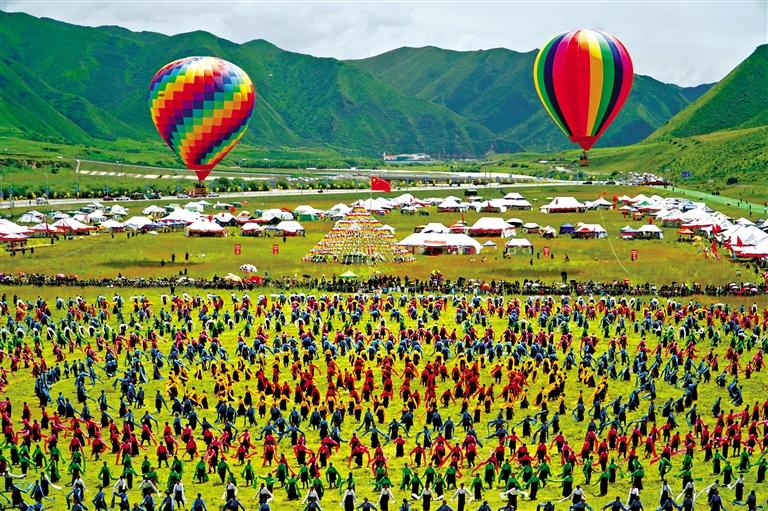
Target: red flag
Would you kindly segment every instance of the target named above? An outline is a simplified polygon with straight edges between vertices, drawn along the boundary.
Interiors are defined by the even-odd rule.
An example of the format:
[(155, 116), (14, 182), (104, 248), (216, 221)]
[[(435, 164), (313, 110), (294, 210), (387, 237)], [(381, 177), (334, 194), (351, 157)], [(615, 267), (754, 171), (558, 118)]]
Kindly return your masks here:
[(612, 200), (614, 207), (616, 206), (618, 199), (618, 197), (614, 194), (612, 198)]
[(391, 192), (391, 186), (390, 182), (384, 179), (378, 177), (372, 176), (370, 181), (371, 191)]

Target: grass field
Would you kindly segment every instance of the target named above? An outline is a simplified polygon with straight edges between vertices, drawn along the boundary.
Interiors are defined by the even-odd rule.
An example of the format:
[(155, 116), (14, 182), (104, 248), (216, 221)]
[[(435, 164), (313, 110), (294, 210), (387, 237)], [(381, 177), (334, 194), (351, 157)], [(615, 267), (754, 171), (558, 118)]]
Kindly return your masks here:
[[(569, 279), (598, 281), (629, 279), (633, 282), (675, 282), (723, 283), (751, 278), (741, 265), (733, 264), (725, 257), (719, 262), (705, 262), (699, 243), (679, 243), (674, 229), (665, 229), (665, 240), (624, 241), (619, 238), (619, 228), (628, 224), (638, 228), (644, 222), (625, 219), (616, 211), (590, 212), (582, 214), (541, 214), (537, 207), (555, 195), (572, 195), (581, 200), (591, 200), (602, 194), (609, 198), (614, 194), (671, 195), (670, 191), (648, 188), (588, 187), (544, 187), (518, 188), (534, 205), (534, 211), (510, 211), (499, 214), (466, 213), (463, 218), (470, 224), (481, 216), (517, 217), (524, 221), (557, 227), (567, 222), (601, 223), (609, 231), (609, 239), (575, 240), (567, 236), (546, 240), (535, 234), (527, 235), (519, 230), (518, 237), (528, 237), (534, 244), (537, 255), (532, 258), (524, 255), (502, 258), (504, 241), (496, 239), (499, 249), (485, 251), (478, 256), (418, 256), (415, 263), (402, 265), (392, 264), (353, 267), (354, 271), (363, 277), (379, 272), (401, 275), (425, 275), (436, 268), (452, 279), (461, 276), (490, 280), (536, 278), (549, 282), (560, 280), (562, 271), (567, 271)], [(306, 236), (294, 238), (247, 238), (239, 235), (239, 228), (230, 228), (230, 235), (225, 238), (187, 238), (180, 232), (154, 236), (147, 234), (129, 237), (125, 234), (102, 234), (61, 241), (52, 246), (46, 239), (29, 242), (41, 248), (33, 255), (11, 257), (7, 252), (0, 253), (0, 271), (7, 273), (75, 273), (83, 277), (154, 276), (172, 275), (186, 269), (189, 277), (208, 277), (235, 272), (244, 263), (256, 264), (260, 271), (276, 277), (308, 274), (315, 276), (339, 274), (348, 268), (326, 264), (306, 264), (301, 259), (333, 225), (331, 221), (305, 221)], [(326, 210), (338, 202), (350, 202), (366, 193), (334, 195), (305, 195), (258, 197), (249, 198), (242, 208), (250, 211), (278, 207), (292, 210), (300, 203)], [(461, 214), (437, 212), (433, 206), (429, 216), (389, 213), (378, 220), (396, 228), (396, 238), (401, 239), (411, 233), (417, 225), (435, 221), (449, 225), (461, 219)], [(437, 190), (414, 193), (422, 197), (462, 194), (457, 190)], [(716, 205), (718, 209), (735, 217), (749, 214), (736, 206)], [(480, 190), (487, 198), (498, 197), (512, 188)], [(140, 213), (147, 202), (129, 203), (129, 216)], [(630, 262), (631, 249), (639, 250), (639, 261)], [(553, 257), (547, 259), (542, 256), (544, 246), (548, 247)], [(42, 211), (54, 210), (55, 206), (34, 207)], [(241, 245), (241, 255), (234, 255), (235, 244)], [(273, 244), (279, 245), (279, 255), (272, 255)], [(190, 260), (184, 263), (182, 254), (190, 253)], [(177, 257), (175, 264), (169, 264), (174, 252)]]
[[(575, 406), (578, 394), (582, 391), (588, 408), (594, 389), (579, 381), (577, 368), (563, 372), (567, 382), (563, 396), (568, 412), (560, 418), (560, 424), (567, 441), (578, 452), (583, 440), (586, 423), (576, 421), (569, 411)], [(201, 492), (210, 510), (217, 509), (223, 504), (221, 497), (223, 490), (215, 474), (211, 474), (211, 482), (201, 485), (194, 483), (192, 476), (194, 463), (185, 463), (182, 477), (188, 499), (192, 499), (196, 493)], [(24, 368), (11, 374), (5, 393), (13, 399), (15, 418), (20, 412), (22, 402), (37, 403), (32, 387), (33, 379), (29, 368)], [(30, 300), (38, 297), (48, 301), (52, 310), (52, 319), (57, 321), (63, 317), (65, 311), (56, 311), (54, 306), (56, 297), (66, 298), (75, 294), (72, 289), (60, 288), (31, 289), (27, 288), (0, 289), (7, 300), (19, 298)], [(710, 411), (715, 400), (722, 397), (722, 406), (726, 411), (731, 408), (726, 391), (715, 386), (714, 373), (711, 383), (699, 383), (698, 412), (712, 429), (714, 421)], [(645, 457), (641, 446), (637, 451), (646, 473), (642, 498), (647, 510), (656, 507), (659, 493), (658, 465)], [(577, 338), (584, 333), (595, 334), (599, 340), (594, 357), (602, 355), (608, 349), (608, 340), (618, 335), (613, 324), (607, 334), (599, 327), (603, 312), (598, 312), (597, 317), (584, 331), (571, 321), (568, 327)], [(620, 477), (616, 484), (610, 485), (608, 497), (599, 497), (597, 486), (585, 486), (588, 502), (597, 510), (618, 495), (626, 501), (630, 480)], [(126, 322), (133, 307), (130, 296), (143, 297), (150, 303), (153, 316), (162, 310), (169, 311), (170, 305), (164, 305), (158, 291), (121, 289), (120, 294), (128, 301), (123, 310)], [(749, 405), (764, 400), (768, 386), (762, 372), (749, 379), (741, 378), (745, 402)], [(392, 444), (383, 449), (389, 458), (388, 467), (390, 477), (396, 486), (393, 491), (397, 500), (389, 505), (394, 507), (408, 492), (398, 489), (404, 459), (395, 457)], [(146, 394), (147, 407), (161, 425), (172, 418), (167, 412), (155, 413), (153, 396), (156, 390), (166, 391), (167, 369), (163, 369), (164, 382), (152, 381), (142, 386)], [(700, 490), (714, 480), (711, 463), (704, 463), (702, 453), (697, 449), (694, 459), (693, 475)], [(241, 468), (234, 459), (234, 451), (227, 454), (232, 469), (240, 487), (239, 495), (247, 510), (255, 509), (256, 490), (242, 487)], [(116, 407), (120, 396), (119, 390), (114, 390), (102, 370), (97, 368), (96, 373), (103, 381), (87, 386), (88, 395), (95, 397), (104, 389), (111, 405)], [(208, 373), (202, 380), (190, 379), (185, 390), (199, 395), (205, 391), (212, 409), (216, 401), (213, 385), (216, 379)], [(352, 469), (356, 481), (358, 499), (367, 496), (376, 501), (370, 469)], [(231, 365), (237, 359), (235, 345), (244, 325), (240, 323), (230, 329), (223, 325), (219, 338), (229, 353)], [(668, 399), (675, 399), (682, 395), (681, 389), (657, 379), (656, 412), (660, 415), (662, 406)], [(608, 387), (605, 403), (621, 397), (625, 403), (629, 390), (636, 384), (634, 375), (629, 383), (608, 379)], [(446, 325), (449, 333), (452, 328), (462, 331), (462, 325), (454, 322), (455, 305), (450, 305), (450, 299), (444, 312), (438, 319), (427, 319), (425, 327)], [(85, 464), (85, 478), (88, 501), (95, 494), (98, 483), (97, 473), (101, 463), (90, 459)], [(657, 336), (650, 334), (643, 336), (633, 331), (632, 321), (627, 318), (628, 352), (632, 358), (641, 338), (645, 338), (651, 348), (658, 342)], [(528, 371), (528, 397), (533, 404), (535, 396), (546, 383), (543, 368), (538, 371)], [(721, 359), (721, 371), (725, 366), (724, 354), (729, 344), (736, 343), (735, 338), (723, 331), (721, 321), (717, 319), (714, 330), (723, 335), (723, 341), (713, 350)], [(486, 424), (501, 408), (504, 400), (499, 397), (488, 412), (481, 412), (481, 419), (476, 429), (481, 438), (488, 435)], [(299, 335), (299, 324), (290, 321), (291, 302), (277, 307), (289, 318), (281, 330), (289, 337)], [(682, 485), (678, 476), (682, 455), (672, 457), (673, 469), (667, 476), (675, 496)], [(296, 508), (298, 504), (285, 501), (285, 490), (275, 487), (276, 499), (271, 504), (274, 511), (285, 511)], [(538, 502), (561, 498), (560, 483), (551, 482), (539, 492)], [(398, 416), (403, 403), (397, 396), (384, 411), (384, 424), (377, 424), (383, 431), (387, 423)], [(60, 391), (75, 402), (73, 379), (68, 378), (54, 385), (50, 394), (55, 397)], [(754, 467), (745, 477), (747, 494), (750, 489), (757, 489), (759, 502), (765, 502), (768, 492), (755, 482), (756, 473)], [(443, 419), (450, 416), (457, 424), (456, 434), (461, 442), (465, 434), (458, 424), (458, 405), (439, 406)], [(350, 447), (342, 445), (340, 452), (330, 458), (343, 477), (347, 477), (346, 458)], [(406, 453), (414, 446), (414, 434), (424, 426), (424, 407), (417, 408), (414, 428), (406, 442)], [(90, 304), (99, 295), (105, 295), (109, 302), (114, 294), (109, 290), (87, 289), (77, 293)], [(327, 490), (322, 502), (325, 511), (340, 507), (338, 490)], [(502, 505), (501, 489), (484, 490), (483, 498), (495, 509)], [(251, 329), (252, 334), (259, 325), (265, 325), (267, 338), (271, 341), (277, 334), (274, 320), (266, 327), (264, 316), (257, 316)], [(514, 404), (515, 418), (509, 426), (538, 411), (538, 407), (532, 404), (529, 410), (521, 410), (519, 397)], [(63, 491), (52, 491), (52, 501), (46, 502), (46, 509), (60, 510), (65, 508)], [(323, 397), (327, 389), (325, 376), (326, 364), (320, 359), (315, 380)], [(491, 315), (487, 324), (498, 336), (508, 325), (507, 319)], [(419, 374), (428, 361), (436, 362), (432, 345), (424, 345), (424, 358), (417, 365), (416, 384)], [(495, 362), (486, 361), (480, 369), (480, 385), (492, 384), (490, 372)], [(300, 428), (307, 434), (307, 445), (313, 449), (317, 447), (319, 439), (317, 432), (303, 423)], [(551, 457), (552, 479), (560, 479), (561, 464), (552, 446), (549, 451)], [(267, 353), (262, 357), (257, 357), (253, 370), (263, 367), (269, 375), (273, 357)], [(347, 440), (358, 425), (353, 417), (347, 417), (342, 428), (342, 437)], [(706, 337), (697, 344), (696, 365), (713, 344)], [(494, 446), (494, 441), (482, 438), (483, 448), (478, 447), (478, 461), (486, 458)], [(154, 446), (147, 446), (147, 450), (134, 459), (133, 466), (138, 471), (144, 455), (154, 464)], [(255, 389), (255, 380), (233, 383), (235, 400), (242, 395), (246, 386)], [(331, 319), (323, 312), (322, 321), (331, 331), (342, 326), (343, 320), (338, 317)], [(393, 367), (397, 373), (394, 377), (395, 395), (402, 382), (402, 362), (396, 359)], [(669, 314), (663, 327), (672, 331), (672, 338), (676, 340), (679, 324)], [(642, 400), (638, 411), (628, 414), (629, 421), (638, 419), (647, 412), (648, 400)], [(115, 478), (121, 469), (115, 465), (115, 456), (108, 453), (101, 457), (107, 462)], [(158, 348), (166, 355), (170, 347), (168, 330), (158, 340)], [(262, 467), (259, 454), (252, 459), (257, 475), (266, 475), (269, 467)], [(365, 331), (367, 325), (373, 323), (367, 305), (358, 327)], [(142, 338), (149, 329), (157, 330), (150, 320), (135, 326)], [(342, 372), (350, 368), (350, 357), (338, 356), (335, 360)], [(581, 466), (577, 465), (573, 470), (574, 484), (585, 484)], [(751, 304), (753, 300), (734, 298), (723, 300), (733, 307)], [(295, 457), (288, 449), (288, 439), (279, 444), (279, 452), (286, 452), (290, 462), (295, 466)], [(688, 430), (683, 413), (676, 413), (681, 438)], [(65, 348), (65, 357), (68, 362), (84, 358), (79, 348), (69, 353)], [(164, 491), (169, 471), (165, 468), (159, 468), (159, 488)], [(437, 380), (437, 395), (454, 386), (451, 380), (445, 381)], [(52, 364), (53, 358), (51, 343), (44, 342), (43, 356)], [(70, 479), (66, 472), (68, 460), (59, 465), (63, 480), (59, 484), (67, 484)], [(721, 493), (730, 510), (733, 494), (731, 490), (723, 488)], [(214, 422), (215, 410), (200, 410), (200, 417)], [(193, 337), (199, 335), (201, 326), (195, 311), (192, 331)], [(742, 366), (754, 355), (756, 347), (743, 351)], [(138, 481), (130, 493), (130, 503), (137, 502), (139, 498)], [(524, 500), (519, 503), (519, 509), (533, 510), (537, 503)], [(472, 478), (469, 469), (462, 467), (463, 477), (459, 480), (469, 484)], [(449, 372), (460, 360), (454, 353), (447, 361)], [(224, 304), (223, 310), (233, 310), (228, 293), (222, 296)], [(31, 468), (28, 477), (15, 483), (23, 485), (34, 478), (35, 470)], [(377, 390), (381, 382), (381, 371), (373, 368)], [(280, 381), (291, 378), (287, 368), (281, 368)], [(536, 445), (528, 437), (525, 441), (532, 455), (535, 451)], [(407, 328), (415, 326), (415, 320), (407, 317), (402, 320)], [(118, 329), (118, 319), (113, 316), (106, 322), (114, 328)], [(258, 418), (258, 428), (250, 428), (252, 434), (265, 425), (265, 419)], [(59, 442), (64, 453), (70, 438), (65, 436)], [(472, 320), (481, 337), (486, 329), (481, 324)], [(189, 289), (190, 295), (202, 294), (204, 304), (211, 296)], [(541, 328), (535, 319), (529, 322), (535, 333)], [(120, 375), (124, 369), (126, 356), (120, 355)], [(41, 411), (32, 405), (32, 417), (39, 418)], [(148, 358), (143, 364), (151, 376), (151, 363)], [(144, 411), (142, 407), (134, 410), (137, 421)], [(95, 340), (86, 334), (83, 343), (89, 342), (94, 346)], [(2, 363), (2, 368), (9, 369), (9, 358), (5, 357)], [(627, 471), (626, 460), (618, 459), (623, 471)], [(762, 298), (757, 300), (760, 308), (766, 307), (766, 302)], [(242, 419), (238, 419), (237, 426), (242, 431), (245, 427)], [(393, 320), (385, 313), (386, 324), (391, 327)], [(191, 376), (197, 364), (187, 364)], [(338, 401), (345, 404), (348, 399), (343, 393)], [(256, 451), (261, 452), (262, 442), (256, 442)], [(640, 310), (647, 306), (649, 299), (641, 299), (643, 304)], [(501, 393), (502, 384), (495, 387), (495, 394)], [(757, 452), (750, 460), (755, 464), (759, 457)], [(697, 503), (697, 509), (705, 507), (704, 500)], [(668, 355), (662, 351), (663, 362), (667, 363)], [(730, 461), (736, 466), (738, 458), (731, 456)], [(472, 503), (468, 507), (474, 510), (480, 503)], [(556, 327), (556, 340), (563, 327)], [(97, 410), (96, 403), (91, 403), (92, 413)], [(135, 311), (131, 315), (134, 321), (139, 319)], [(420, 509), (420, 503), (413, 502), (414, 509)], [(660, 441), (656, 448), (660, 451), (664, 443)], [(487, 308), (486, 296), (480, 302)], [(517, 434), (521, 435), (521, 426), (516, 426)], [(421, 474), (425, 471), (423, 466), (416, 471)], [(549, 404), (554, 412), (556, 401)], [(692, 314), (702, 318), (701, 311)], [(597, 481), (598, 468), (592, 480)], [(176, 324), (175, 313), (170, 323)], [(86, 447), (86, 454), (90, 456), (90, 447)], [(370, 405), (363, 401), (363, 410)], [(765, 333), (759, 337), (765, 343)], [(578, 340), (573, 345), (578, 352)], [(470, 411), (476, 405), (471, 400)], [(665, 420), (659, 415), (658, 424)], [(14, 467), (13, 472), (18, 473), (20, 468)], [(446, 492), (447, 497), (453, 494), (451, 490)], [(271, 305), (277, 295), (272, 295)], [(420, 305), (417, 313), (424, 311)], [(677, 339), (684, 346), (684, 339)], [(712, 303), (706, 298), (703, 303)], [(534, 375), (540, 371), (538, 379)], [(559, 504), (558, 509), (566, 505)], [(20, 429), (20, 424), (13, 429)]]

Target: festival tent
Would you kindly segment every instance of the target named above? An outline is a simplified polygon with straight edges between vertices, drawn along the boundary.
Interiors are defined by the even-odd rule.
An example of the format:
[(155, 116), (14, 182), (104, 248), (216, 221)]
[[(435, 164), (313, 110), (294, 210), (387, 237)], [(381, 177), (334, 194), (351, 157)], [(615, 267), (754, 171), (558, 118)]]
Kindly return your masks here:
[(127, 228), (135, 230), (140, 230), (152, 225), (153, 225), (153, 221), (149, 218), (145, 216), (134, 216), (122, 223)]
[(108, 213), (109, 215), (114, 216), (123, 216), (127, 215), (128, 211), (126, 208), (121, 205), (117, 204), (119, 205), (114, 205), (108, 208), (107, 207)]
[(505, 245), (504, 254), (533, 254), (534, 246), (532, 242), (527, 239), (523, 238), (516, 238), (508, 240)]
[(421, 233), (414, 233), (397, 243), (398, 246), (407, 247), (412, 253), (417, 254), (431, 255), (454, 254), (468, 255), (480, 253), (483, 248), (481, 244), (472, 238), (464, 234), (448, 233)]
[(338, 276), (339, 279), (350, 280), (355, 280), (359, 277), (353, 271), (349, 270), (346, 271)]
[(28, 238), (29, 237), (25, 235), (20, 233), (9, 233), (0, 235), (0, 243), (18, 243), (22, 246), (25, 245)]
[(25, 213), (19, 218), (18, 223), (38, 223), (42, 222), (45, 218), (44, 214), (37, 211), (30, 211)]
[(457, 221), (457, 222), (448, 227), (450, 233), (468, 234), (469, 228), (464, 221)]
[(450, 229), (442, 223), (428, 223), (418, 232), (425, 233), (446, 233), (450, 232)]
[(126, 226), (122, 223), (112, 219), (110, 219), (100, 224), (99, 229), (106, 231), (122, 231)]
[(506, 212), (507, 208), (506, 200), (501, 199), (493, 199), (495, 200), (490, 200), (479, 202), (473, 204), (474, 209), (478, 212), (495, 213), (501, 213)]
[(575, 231), (575, 227), (571, 224), (569, 223), (565, 223), (560, 226), (559, 230), (559, 234), (571, 234)]
[(213, 209), (218, 210), (229, 210), (235, 207), (231, 204), (222, 202), (218, 201), (220, 202), (216, 202), (213, 206)]
[(278, 223), (274, 228), (276, 230), (282, 232), (282, 236), (295, 236), (304, 234), (304, 229), (302, 225), (298, 222), (293, 220), (285, 220)]
[(367, 210), (358, 206), (341, 219), (336, 222), (333, 227), (310, 251), (305, 257), (304, 261), (317, 263), (326, 262), (335, 262), (349, 264), (364, 264), (374, 261), (397, 262), (409, 262), (414, 260), (404, 247), (397, 246), (395, 237), (392, 233), (378, 229), (381, 225)]
[(460, 203), (457, 198), (448, 197), (437, 206), (437, 212), (462, 212), (466, 211), (469, 207), (469, 205), (464, 203)]
[(160, 219), (160, 222), (165, 223), (181, 223), (190, 224), (194, 222), (200, 218), (199, 214), (194, 212), (179, 208), (172, 210), (168, 215)]
[(469, 229), (469, 234), (474, 237), (508, 237), (515, 236), (515, 228), (502, 219), (497, 217), (482, 217), (475, 222)]
[(85, 216), (85, 222), (90, 224), (95, 225), (102, 223), (108, 219), (102, 210), (95, 210)]
[(636, 232), (635, 238), (646, 239), (663, 239), (663, 232), (658, 226), (651, 224), (646, 224), (638, 228)]
[(513, 218), (506, 220), (506, 222), (514, 227), (519, 227), (523, 225), (523, 220), (518, 218)]
[(190, 237), (195, 236), (226, 236), (226, 229), (214, 222), (206, 218), (200, 218), (186, 227), (186, 236)]
[(252, 219), (252, 215), (247, 211), (241, 211), (236, 217), (237, 222), (242, 225), (248, 223)]
[(604, 227), (598, 224), (593, 224), (579, 223), (576, 225), (576, 229), (572, 235), (573, 238), (579, 238), (583, 239), (592, 238), (607, 238), (608, 236), (607, 232)]
[(542, 237), (549, 239), (554, 238), (557, 236), (557, 232), (554, 227), (550, 226), (546, 226), (541, 229), (541, 233)]
[(525, 233), (532, 234), (536, 234), (540, 232), (541, 227), (536, 223), (532, 222), (529, 222), (522, 225), (522, 228)]
[(190, 203), (185, 204), (184, 209), (195, 212), (199, 213), (203, 212), (204, 208), (204, 205), (200, 202), (190, 202)]
[(601, 197), (593, 201), (588, 201), (585, 203), (586, 209), (594, 210), (599, 209), (611, 209), (612, 203), (608, 201), (602, 197)]
[(487, 241), (482, 244), (482, 245), (484, 248), (493, 249), (495, 250), (498, 246), (495, 242), (491, 240), (487, 240)]
[(311, 206), (307, 205), (300, 205), (295, 208), (293, 212), (294, 216), (300, 220), (307, 221), (315, 220), (324, 214), (324, 212)]
[(261, 225), (255, 222), (248, 222), (241, 227), (241, 231), (242, 235), (247, 236), (260, 236), (264, 234), (265, 228)]
[(35, 236), (40, 237), (48, 237), (57, 235), (62, 233), (63, 231), (57, 227), (51, 224), (45, 223), (41, 223), (30, 228), (31, 233)]
[(166, 210), (163, 208), (156, 205), (151, 205), (144, 209), (142, 212), (143, 215), (150, 216), (158, 218), (166, 214)]
[(756, 224), (750, 220), (745, 218), (746, 217), (741, 217), (733, 222), (736, 224), (741, 225), (749, 225), (753, 226)]
[(522, 199), (505, 199), (506, 204), (508, 209), (515, 210), (521, 210), (528, 211), (532, 210), (532, 204), (528, 200)]
[(238, 223), (235, 217), (231, 213), (227, 212), (220, 212), (213, 216), (213, 220), (217, 222), (220, 225), (224, 226), (228, 226), (237, 225)]
[(293, 214), (287, 211), (275, 208), (261, 211), (261, 215), (258, 222), (267, 223), (271, 223), (276, 224), (282, 221), (289, 221), (294, 219)]
[(329, 209), (329, 215), (334, 218), (342, 218), (350, 212), (353, 211), (351, 207), (343, 203), (338, 203)]
[(555, 213), (578, 212), (583, 212), (585, 209), (585, 205), (574, 198), (574, 197), (569, 196), (567, 197), (554, 197), (549, 204), (540, 207), (542, 213)]
[(768, 258), (768, 243), (765, 243), (758, 246), (734, 247), (730, 247), (737, 258), (752, 259), (764, 259)]
[(524, 199), (524, 198), (520, 193), (514, 192), (508, 192), (504, 197), (504, 199), (509, 200), (517, 200)]
[(72, 218), (66, 218), (59, 220), (52, 225), (59, 228), (62, 231), (69, 234), (79, 234), (86, 233), (90, 231), (95, 229), (95, 227), (89, 226), (82, 223)]

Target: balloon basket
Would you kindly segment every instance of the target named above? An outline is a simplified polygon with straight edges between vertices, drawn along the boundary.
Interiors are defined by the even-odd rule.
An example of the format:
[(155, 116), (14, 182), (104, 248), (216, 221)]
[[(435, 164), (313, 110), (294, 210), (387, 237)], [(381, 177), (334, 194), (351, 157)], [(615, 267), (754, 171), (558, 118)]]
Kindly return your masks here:
[(589, 166), (589, 160), (586, 152), (582, 152), (582, 154), (580, 157), (579, 162), (579, 166), (584, 167)]

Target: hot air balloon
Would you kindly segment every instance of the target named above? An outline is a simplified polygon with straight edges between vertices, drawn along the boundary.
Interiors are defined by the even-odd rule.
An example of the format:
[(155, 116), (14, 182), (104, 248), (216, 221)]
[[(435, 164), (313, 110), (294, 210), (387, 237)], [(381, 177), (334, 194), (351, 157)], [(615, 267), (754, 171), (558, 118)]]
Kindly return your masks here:
[(152, 120), (161, 137), (178, 156), (187, 168), (195, 172), (199, 180), (198, 188), (204, 189), (203, 182), (220, 160), (235, 146), (245, 133), (254, 108), (255, 98), (254, 85), (246, 73), (236, 65), (218, 58), (193, 56), (173, 61), (157, 71), (150, 83), (148, 97)]
[(621, 42), (609, 34), (583, 29), (579, 29), (558, 35), (549, 41), (538, 53), (533, 70), (535, 88), (545, 109), (571, 141), (582, 147), (582, 165), (587, 164), (586, 153), (597, 141), (617, 115), (629, 95), (633, 79), (633, 66), (628, 52)]

